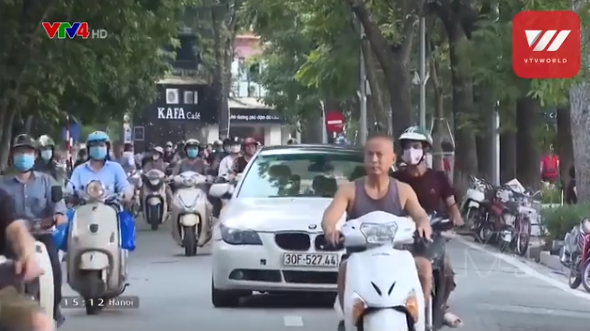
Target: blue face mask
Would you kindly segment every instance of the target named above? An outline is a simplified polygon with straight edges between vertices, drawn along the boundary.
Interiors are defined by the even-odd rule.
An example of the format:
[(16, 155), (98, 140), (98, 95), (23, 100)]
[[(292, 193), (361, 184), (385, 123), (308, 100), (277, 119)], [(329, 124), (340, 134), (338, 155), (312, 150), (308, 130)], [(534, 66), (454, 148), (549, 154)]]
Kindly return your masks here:
[(89, 148), (89, 156), (94, 160), (103, 160), (106, 158), (107, 154), (107, 148), (102, 146), (93, 146)]
[(35, 160), (35, 156), (31, 154), (18, 154), (14, 156), (14, 165), (17, 170), (21, 172), (25, 172), (30, 170), (33, 168)]
[(45, 161), (49, 161), (53, 155), (53, 151), (51, 150), (45, 150), (41, 151), (41, 158)]
[(198, 155), (198, 150), (196, 149), (187, 149), (187, 156), (190, 158), (196, 158)]

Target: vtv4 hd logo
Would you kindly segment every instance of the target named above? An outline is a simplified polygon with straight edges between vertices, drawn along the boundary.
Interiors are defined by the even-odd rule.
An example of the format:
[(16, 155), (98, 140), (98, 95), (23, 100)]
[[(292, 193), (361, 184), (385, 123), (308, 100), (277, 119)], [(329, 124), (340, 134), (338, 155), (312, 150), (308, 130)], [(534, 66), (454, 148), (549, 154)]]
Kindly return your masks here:
[(55, 39), (56, 35), (58, 39), (65, 39), (67, 38), (72, 39), (75, 37), (80, 37), (84, 39), (88, 39), (89, 37), (93, 39), (105, 39), (108, 35), (107, 31), (103, 29), (94, 29), (89, 31), (87, 22), (76, 22), (72, 23), (66, 22), (43, 22), (42, 25), (47, 35), (51, 39)]
[(580, 21), (576, 13), (572, 11), (525, 11), (517, 14), (514, 18), (512, 24), (513, 53), (512, 58), (513, 70), (518, 77), (530, 79), (557, 78), (571, 78), (577, 75), (580, 69), (581, 50)]

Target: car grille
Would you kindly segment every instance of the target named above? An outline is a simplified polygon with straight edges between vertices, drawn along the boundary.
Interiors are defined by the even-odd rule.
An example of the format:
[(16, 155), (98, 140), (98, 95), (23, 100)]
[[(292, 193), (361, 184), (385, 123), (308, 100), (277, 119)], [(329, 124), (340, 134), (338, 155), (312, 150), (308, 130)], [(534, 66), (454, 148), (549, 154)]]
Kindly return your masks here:
[(275, 235), (275, 241), (277, 245), (281, 248), (285, 250), (294, 251), (308, 251), (311, 245), (309, 235), (305, 233), (280, 233)]
[(316, 250), (319, 251), (338, 251), (343, 249), (344, 247), (342, 243), (341, 243), (336, 246), (334, 246), (330, 244), (328, 244), (323, 234), (321, 234), (316, 237), (314, 241), (314, 245)]

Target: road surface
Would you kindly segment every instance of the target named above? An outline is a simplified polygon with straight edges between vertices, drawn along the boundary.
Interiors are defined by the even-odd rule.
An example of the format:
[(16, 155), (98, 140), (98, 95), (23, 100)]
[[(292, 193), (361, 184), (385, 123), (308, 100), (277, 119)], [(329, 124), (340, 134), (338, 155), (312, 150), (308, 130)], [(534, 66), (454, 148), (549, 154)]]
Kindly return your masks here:
[[(139, 233), (138, 248), (132, 257), (130, 266), (131, 284), (125, 295), (135, 295), (140, 297), (140, 308), (105, 312), (97, 316), (86, 316), (82, 309), (70, 309), (65, 312), (68, 319), (61, 331), (128, 331), (132, 330), (205, 331), (302, 331), (335, 330), (337, 321), (331, 307), (315, 305), (309, 300), (286, 297), (260, 297), (249, 300), (241, 308), (225, 309), (215, 309), (210, 302), (211, 260), (207, 249), (195, 257), (183, 257), (179, 248), (175, 246), (167, 229), (161, 229), (157, 232), (144, 231)], [(469, 239), (451, 241), (448, 250), (456, 270), (458, 287), (451, 299), (451, 309), (464, 319), (463, 330), (482, 331), (587, 331), (590, 324), (590, 295), (580, 291), (569, 290), (565, 280), (537, 266), (533, 266), (509, 256), (499, 254), (476, 245)], [(65, 294), (74, 294), (68, 286), (64, 284)]]

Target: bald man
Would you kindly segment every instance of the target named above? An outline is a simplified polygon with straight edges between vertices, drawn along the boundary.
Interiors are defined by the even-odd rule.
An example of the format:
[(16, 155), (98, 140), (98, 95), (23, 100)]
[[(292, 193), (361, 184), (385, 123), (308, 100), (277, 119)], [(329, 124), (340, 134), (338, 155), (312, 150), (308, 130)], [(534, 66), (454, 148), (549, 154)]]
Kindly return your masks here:
[[(327, 240), (336, 246), (340, 238), (340, 234), (335, 225), (346, 211), (348, 220), (357, 218), (375, 211), (382, 211), (398, 216), (410, 215), (415, 222), (418, 232), (422, 237), (430, 239), (432, 231), (428, 216), (419, 203), (416, 194), (409, 185), (398, 181), (389, 176), (389, 171), (395, 161), (394, 147), (392, 139), (386, 136), (378, 135), (370, 138), (366, 144), (364, 156), (364, 163), (367, 175), (339, 188), (333, 200), (324, 213), (322, 227)], [(416, 263), (426, 302), (430, 301), (430, 294), (432, 287), (432, 268), (430, 260), (423, 256), (415, 256)], [(337, 287), (341, 308), (343, 308), (343, 295), (344, 291), (346, 263), (342, 263), (339, 270)]]

